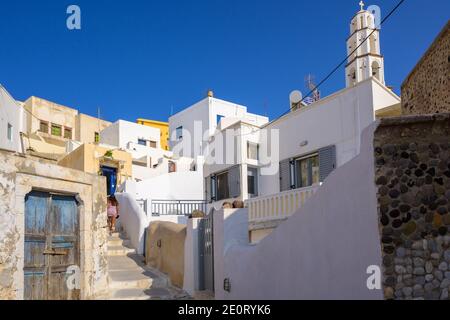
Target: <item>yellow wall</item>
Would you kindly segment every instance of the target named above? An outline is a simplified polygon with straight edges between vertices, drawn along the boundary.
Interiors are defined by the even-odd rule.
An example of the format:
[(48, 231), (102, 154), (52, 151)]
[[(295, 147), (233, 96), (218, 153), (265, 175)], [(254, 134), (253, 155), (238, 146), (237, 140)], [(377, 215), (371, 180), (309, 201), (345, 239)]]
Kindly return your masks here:
[(163, 122), (152, 120), (142, 119), (138, 119), (137, 122), (139, 124), (155, 128), (160, 130), (161, 132), (161, 148), (168, 151), (169, 149), (169, 125), (167, 122)]
[(95, 143), (95, 132), (100, 133), (102, 130), (111, 125), (111, 122), (103, 120), (83, 114), (79, 114), (77, 117), (77, 122), (76, 135), (75, 140), (85, 143)]
[(94, 174), (98, 174), (101, 165), (117, 168), (118, 180), (118, 185), (119, 185), (127, 180), (132, 178), (132, 155), (126, 152), (119, 150), (113, 150), (113, 159), (111, 160), (104, 158), (105, 153), (111, 149), (109, 149), (95, 144), (87, 143), (89, 144), (84, 144), (66, 156), (58, 162), (59, 165), (65, 167), (75, 169)]

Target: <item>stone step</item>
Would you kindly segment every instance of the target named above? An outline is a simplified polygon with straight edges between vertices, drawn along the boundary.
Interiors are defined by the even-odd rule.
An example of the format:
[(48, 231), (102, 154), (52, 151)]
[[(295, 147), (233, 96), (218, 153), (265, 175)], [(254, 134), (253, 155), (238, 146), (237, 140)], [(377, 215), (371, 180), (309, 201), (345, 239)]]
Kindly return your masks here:
[(108, 246), (123, 246), (130, 247), (131, 245), (131, 241), (129, 239), (115, 238), (111, 238), (109, 239), (108, 240)]
[(111, 293), (111, 300), (150, 300), (151, 297), (146, 293), (146, 289), (136, 289), (133, 288), (129, 289), (122, 289), (116, 290)]
[(128, 254), (132, 254), (136, 252), (136, 250), (131, 248), (128, 248), (124, 246), (108, 246), (108, 256), (127, 256)]
[(144, 257), (140, 255), (133, 253), (135, 254), (130, 254), (126, 256), (112, 256), (108, 257), (108, 262), (109, 270), (112, 271), (124, 271), (129, 270), (127, 271), (138, 270), (143, 270), (145, 266), (144, 259)]
[(112, 289), (147, 289), (151, 287), (155, 288), (159, 288), (166, 287), (168, 283), (167, 279), (157, 277), (150, 271), (141, 269), (143, 270), (129, 271), (110, 271), (109, 273), (110, 283), (109, 287)]

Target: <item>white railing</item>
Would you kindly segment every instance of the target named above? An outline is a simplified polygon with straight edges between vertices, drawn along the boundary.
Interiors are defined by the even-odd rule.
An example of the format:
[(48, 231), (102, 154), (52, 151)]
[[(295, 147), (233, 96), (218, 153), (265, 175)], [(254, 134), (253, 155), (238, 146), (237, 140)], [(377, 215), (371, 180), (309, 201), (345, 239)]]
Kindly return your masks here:
[(285, 219), (293, 214), (305, 204), (306, 200), (312, 196), (319, 189), (320, 185), (315, 185), (313, 186), (299, 189), (291, 190), (277, 194), (250, 199), (246, 201), (249, 212), (249, 222), (257, 223)]

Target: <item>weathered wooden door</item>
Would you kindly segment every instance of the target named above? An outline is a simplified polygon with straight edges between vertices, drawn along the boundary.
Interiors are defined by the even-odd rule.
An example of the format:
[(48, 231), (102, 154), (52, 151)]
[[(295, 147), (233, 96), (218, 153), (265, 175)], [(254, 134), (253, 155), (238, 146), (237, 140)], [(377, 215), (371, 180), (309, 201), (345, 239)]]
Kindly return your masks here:
[(29, 300), (64, 300), (79, 299), (80, 294), (79, 288), (69, 289), (67, 285), (67, 269), (71, 266), (79, 266), (79, 250), (78, 229), (79, 221), (77, 200), (72, 196), (60, 195), (33, 191), (25, 197), (25, 237), (24, 260), (24, 299)]

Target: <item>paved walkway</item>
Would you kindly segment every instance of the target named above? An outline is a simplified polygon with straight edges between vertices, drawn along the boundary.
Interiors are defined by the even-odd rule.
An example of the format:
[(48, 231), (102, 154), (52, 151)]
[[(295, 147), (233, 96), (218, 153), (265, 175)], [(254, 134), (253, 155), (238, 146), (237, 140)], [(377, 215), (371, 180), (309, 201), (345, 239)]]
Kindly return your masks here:
[(134, 249), (130, 248), (130, 241), (122, 235), (118, 233), (114, 233), (109, 237), (108, 246), (109, 278), (110, 300), (177, 300), (192, 299), (184, 291), (171, 285), (167, 276), (156, 270), (145, 265), (144, 256), (136, 254)]

